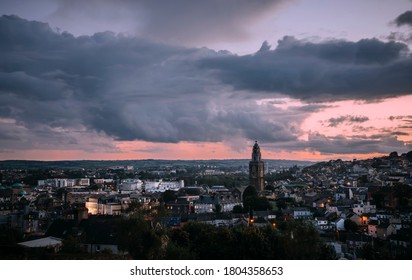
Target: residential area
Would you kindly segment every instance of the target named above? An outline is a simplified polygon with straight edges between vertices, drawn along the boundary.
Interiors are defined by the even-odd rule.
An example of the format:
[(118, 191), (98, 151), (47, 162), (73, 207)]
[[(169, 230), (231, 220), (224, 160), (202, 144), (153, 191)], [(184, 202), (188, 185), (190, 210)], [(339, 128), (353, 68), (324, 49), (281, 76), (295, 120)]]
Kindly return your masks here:
[[(112, 166), (108, 168), (54, 169), (1, 169), (0, 202), (0, 216), (2, 259), (27, 259), (70, 258), (75, 255), (84, 259), (175, 258), (236, 258), (229, 251), (219, 254), (198, 250), (197, 246), (218, 246), (202, 244), (211, 236), (217, 238), (216, 244), (227, 238), (227, 243), (243, 241), (255, 234), (268, 232), (260, 251), (245, 250), (236, 257), (250, 259), (269, 258), (304, 259), (411, 259), (412, 255), (412, 152), (400, 155), (394, 152), (384, 157), (349, 161), (335, 160), (308, 165), (285, 167), (278, 166), (266, 167), (264, 173), (265, 185), (263, 194), (250, 187), (250, 174), (245, 163), (229, 167), (201, 165), (183, 167), (170, 165), (147, 169), (130, 166)], [(320, 246), (315, 250), (310, 247), (311, 237)], [(202, 230), (208, 235), (199, 235)], [(313, 252), (305, 255), (305, 250)]]

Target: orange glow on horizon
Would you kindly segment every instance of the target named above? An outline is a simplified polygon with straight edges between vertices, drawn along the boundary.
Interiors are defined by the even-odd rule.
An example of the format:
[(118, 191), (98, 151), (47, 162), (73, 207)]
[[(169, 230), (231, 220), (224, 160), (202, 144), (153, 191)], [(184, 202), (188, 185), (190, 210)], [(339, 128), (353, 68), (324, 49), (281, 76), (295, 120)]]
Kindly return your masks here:
[[(17, 153), (3, 154), (2, 160), (12, 159), (17, 160), (49, 160), (53, 161), (62, 160), (129, 160), (152, 159), (175, 160), (208, 160), (215, 159), (219, 160), (230, 159), (249, 159), (250, 157), (253, 140), (242, 151), (236, 151), (223, 142), (211, 143), (204, 142), (200, 143), (185, 142), (173, 143), (153, 143), (141, 141), (129, 141), (127, 142), (116, 142), (117, 151), (109, 152), (87, 152), (79, 150), (22, 150)], [(291, 152), (283, 151), (279, 152), (267, 150), (261, 144), (262, 159), (285, 160), (324, 161), (339, 159), (345, 160), (364, 159), (383, 156), (384, 154), (377, 153), (369, 154), (320, 154), (319, 152), (299, 151)], [(9, 155), (11, 157), (7, 158), (3, 155)]]

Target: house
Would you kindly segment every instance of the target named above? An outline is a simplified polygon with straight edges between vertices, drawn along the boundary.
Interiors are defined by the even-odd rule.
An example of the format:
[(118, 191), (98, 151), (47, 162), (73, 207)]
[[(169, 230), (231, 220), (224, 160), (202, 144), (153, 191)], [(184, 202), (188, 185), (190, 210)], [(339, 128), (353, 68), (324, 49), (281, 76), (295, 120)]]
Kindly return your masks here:
[(320, 217), (316, 217), (314, 221), (314, 226), (320, 230), (330, 230), (334, 228), (334, 227), (326, 218)]
[(377, 226), (377, 237), (384, 240), (388, 239), (391, 235), (396, 233), (396, 230), (393, 225), (392, 225), (388, 223), (382, 223)]
[(326, 207), (326, 211), (329, 213), (336, 213), (338, 216), (339, 214), (338, 206), (336, 204), (332, 203), (327, 203), (325, 209)]
[(365, 204), (363, 202), (358, 204), (354, 204), (352, 210), (355, 213), (360, 216), (365, 213), (376, 213), (376, 205), (371, 205), (369, 201)]
[(229, 192), (222, 192), (215, 195), (218, 197), (219, 203), (221, 207), (221, 212), (231, 212), (235, 206), (243, 206), (243, 204), (239, 197), (235, 194), (233, 194)]
[(363, 225), (362, 216), (361, 218), (358, 214), (352, 213), (348, 215), (347, 218), (356, 223), (356, 225), (360, 226)]
[(394, 227), (397, 232), (402, 229), (402, 219), (398, 216), (394, 216), (389, 219), (389, 223)]
[(242, 206), (242, 203), (239, 198), (236, 197), (229, 193), (220, 193), (213, 195), (200, 195), (198, 200), (195, 200), (193, 203), (195, 213), (203, 213), (224, 212), (231, 212), (236, 205)]
[(354, 234), (348, 234), (346, 239), (346, 243), (349, 249), (351, 250), (360, 249), (365, 245), (369, 243), (372, 243), (373, 239), (372, 237), (367, 235), (356, 233)]
[(62, 246), (62, 239), (54, 237), (45, 237), (33, 240), (18, 243), (20, 246), (31, 249), (42, 248), (46, 249), (51, 250), (54, 252), (59, 252)]
[(368, 225), (368, 233), (370, 236), (384, 240), (388, 239), (391, 235), (396, 234), (396, 229), (393, 225), (386, 222), (374, 221), (370, 221)]
[(293, 215), (294, 219), (307, 219), (312, 217), (312, 213), (311, 212), (308, 208), (298, 207), (297, 208), (293, 208)]
[(108, 195), (110, 196), (99, 195), (97, 196), (93, 195), (87, 199), (85, 205), (88, 210), (88, 213), (92, 215), (120, 215), (124, 209), (125, 211), (131, 202), (130, 197), (126, 195)]
[(391, 219), (393, 215), (385, 211), (380, 211), (376, 213), (376, 218), (381, 221), (387, 221)]
[(284, 219), (285, 220), (290, 220), (292, 219), (297, 220), (308, 219), (312, 217), (312, 213), (311, 212), (308, 208), (300, 207), (294, 207), (296, 208), (291, 208), (283, 210), (282, 211)]
[(121, 221), (120, 217), (114, 216), (93, 216), (88, 219), (80, 222), (79, 227), (83, 241), (83, 243), (87, 251), (92, 254), (101, 252), (104, 250), (110, 250), (114, 254), (119, 254), (124, 253), (118, 249), (117, 235), (118, 229), (120, 221)]
[(194, 212), (193, 203), (192, 201), (189, 201), (185, 198), (179, 198), (174, 201), (171, 201), (166, 203), (166, 207), (172, 214), (173, 215), (178, 215), (187, 214), (193, 212)]
[(325, 208), (328, 203), (330, 203), (330, 199), (324, 198), (320, 198), (316, 200), (313, 203), (312, 207), (317, 208)]
[(335, 200), (338, 200), (336, 201), (343, 199), (347, 198), (347, 197), (346, 193), (344, 189), (338, 189), (340, 190), (336, 191), (335, 196)]
[(369, 220), (367, 232), (368, 234), (369, 235), (376, 238), (377, 236), (377, 227), (379, 224), (379, 222), (374, 220), (371, 220), (370, 222)]
[(204, 195), (200, 195), (198, 200), (193, 201), (194, 208), (194, 212), (197, 213), (212, 213), (217, 211), (217, 205), (220, 205), (219, 200), (217, 196)]
[(331, 226), (335, 228), (336, 230), (341, 231), (345, 230), (345, 228), (344, 223), (345, 219), (341, 217), (339, 217), (331, 221)]
[(412, 238), (409, 233), (401, 232), (400, 233), (389, 236), (390, 244), (394, 246), (392, 247), (399, 248), (410, 249), (412, 245)]

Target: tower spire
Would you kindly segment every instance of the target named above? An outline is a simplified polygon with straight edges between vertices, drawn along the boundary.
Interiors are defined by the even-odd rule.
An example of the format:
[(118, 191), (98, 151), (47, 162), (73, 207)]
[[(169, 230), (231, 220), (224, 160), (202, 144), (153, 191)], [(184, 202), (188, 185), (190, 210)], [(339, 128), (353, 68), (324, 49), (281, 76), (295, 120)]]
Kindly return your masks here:
[(260, 161), (261, 159), (261, 155), (260, 148), (256, 140), (252, 150), (252, 161)]
[(249, 183), (250, 185), (255, 187), (259, 194), (264, 194), (264, 163), (261, 158), (261, 153), (260, 148), (256, 140), (255, 143), (252, 149), (252, 155), (251, 160), (249, 163)]

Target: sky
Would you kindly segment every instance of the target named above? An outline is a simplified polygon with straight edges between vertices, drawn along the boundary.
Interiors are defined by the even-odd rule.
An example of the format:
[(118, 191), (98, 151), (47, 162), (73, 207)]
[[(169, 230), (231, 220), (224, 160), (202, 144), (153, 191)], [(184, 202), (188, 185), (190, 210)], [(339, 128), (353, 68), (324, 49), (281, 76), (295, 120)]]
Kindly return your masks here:
[(15, 159), (36, 160), (209, 159), (250, 159), (253, 143), (258, 140), (264, 159), (320, 160), (366, 158), (385, 155), (396, 150), (399, 154), (412, 150), (412, 1), (408, 0), (264, 0), (260, 1), (238, 0), (88, 0), (1, 0), (0, 6), (0, 160)]

